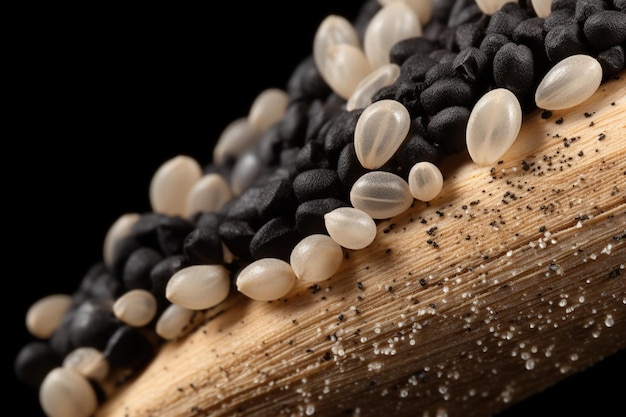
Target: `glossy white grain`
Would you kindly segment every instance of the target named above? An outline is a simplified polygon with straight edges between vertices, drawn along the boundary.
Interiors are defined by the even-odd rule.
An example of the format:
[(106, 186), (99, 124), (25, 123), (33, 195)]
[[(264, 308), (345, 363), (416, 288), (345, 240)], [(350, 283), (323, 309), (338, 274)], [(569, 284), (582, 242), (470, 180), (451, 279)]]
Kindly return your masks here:
[(365, 212), (374, 219), (388, 219), (404, 212), (411, 206), (414, 200), (407, 181), (395, 174), (385, 171), (370, 171), (361, 176), (353, 185), (350, 191), (350, 199), (352, 206)]
[(44, 379), (39, 389), (39, 398), (40, 404), (45, 414), (49, 417), (91, 417), (97, 408), (97, 399), (95, 391), (86, 378), (74, 370), (63, 367), (59, 367), (50, 371)]
[(440, 194), (443, 187), (443, 176), (441, 171), (437, 166), (430, 162), (426, 161), (422, 161), (415, 164), (411, 169), (408, 176), (408, 181), (409, 187), (414, 198), (426, 202), (431, 201)]
[(32, 304), (27, 311), (26, 316), (26, 327), (32, 336), (41, 339), (46, 339), (50, 338), (60, 325), (64, 316), (69, 309), (72, 303), (72, 296), (67, 294), (52, 294), (43, 297)]
[(339, 207), (325, 214), (324, 219), (326, 229), (330, 237), (342, 247), (355, 250), (362, 249), (370, 245), (375, 239), (377, 232), (376, 223), (369, 214), (359, 209), (352, 207)]
[(497, 11), (505, 4), (510, 2), (517, 3), (517, 0), (476, 0), (475, 2), (477, 5), (485, 15), (493, 15)]
[(228, 297), (230, 288), (229, 271), (222, 265), (193, 265), (184, 268), (174, 273), (167, 283), (165, 294), (167, 299), (171, 302), (185, 308), (193, 310), (200, 310), (209, 308), (218, 304)]
[(368, 74), (372, 72), (373, 68), (361, 48), (348, 44), (336, 44), (328, 48), (325, 60), (325, 67), (326, 81), (333, 91), (343, 99), (348, 100), (355, 90), (357, 86)]
[(133, 327), (139, 327), (147, 325), (155, 317), (157, 310), (157, 303), (156, 299), (152, 293), (143, 289), (133, 289), (120, 296), (114, 303), (112, 309), (115, 316), (121, 321)]
[(192, 187), (202, 176), (202, 169), (198, 162), (193, 158), (185, 155), (178, 155), (168, 160), (161, 165), (154, 174), (151, 180), (149, 188), (149, 197), (152, 211), (173, 216), (185, 216), (186, 212), (186, 203), (188, 194)]
[(195, 311), (195, 310), (188, 309), (175, 304), (170, 304), (163, 312), (157, 321), (155, 328), (156, 333), (165, 340), (172, 340), (180, 336), (188, 325), (189, 325)]
[(262, 258), (251, 263), (241, 270), (237, 277), (236, 284), (237, 290), (251, 299), (259, 301), (270, 301), (277, 300), (287, 295), (294, 285), (296, 280), (295, 274), (289, 263), (277, 258)]
[(313, 59), (320, 74), (328, 83), (328, 77), (326, 68), (329, 48), (339, 44), (348, 44), (360, 49), (361, 47), (359, 38), (357, 33), (351, 22), (342, 16), (331, 14), (324, 19), (318, 27), (315, 33), (313, 43)]
[(434, 0), (379, 0), (378, 2), (382, 7), (394, 1), (402, 1), (408, 5), (414, 12), (417, 16), (422, 26), (423, 26), (430, 22), (432, 16), (434, 4)]
[(109, 363), (103, 353), (97, 349), (84, 346), (86, 347), (78, 347), (65, 356), (63, 363), (64, 368), (72, 369), (87, 378), (97, 381), (102, 381), (108, 376), (110, 369)]
[(236, 158), (255, 147), (258, 143), (262, 135), (259, 131), (254, 128), (251, 124), (247, 116), (235, 119), (227, 125), (221, 133), (213, 149), (213, 162), (219, 165), (223, 164), (230, 158)]
[(127, 213), (118, 217), (114, 223), (109, 228), (105, 236), (103, 246), (103, 260), (106, 266), (111, 267), (113, 260), (116, 245), (120, 241), (128, 236), (131, 232), (134, 225), (139, 219), (141, 217), (139, 213)]
[(330, 279), (335, 272), (339, 269), (343, 260), (343, 251), (341, 246), (328, 235), (322, 234), (312, 234), (302, 239), (293, 249), (290, 256), (290, 264), (297, 278), (302, 281), (309, 283), (321, 282)]
[(552, 0), (531, 0), (531, 3), (537, 17), (541, 18), (545, 18), (549, 16), (551, 12)]
[(205, 175), (196, 182), (190, 190), (187, 198), (186, 207), (186, 214), (187, 218), (192, 218), (195, 214), (205, 212), (211, 212), (218, 213), (224, 206), (228, 202), (232, 199), (233, 195), (229, 184), (221, 174), (215, 173), (210, 173)]
[(472, 160), (480, 166), (486, 166), (496, 163), (510, 148), (518, 136), (522, 121), (522, 110), (517, 98), (510, 90), (503, 88), (497, 88), (486, 93), (477, 101), (471, 111), (466, 129), (466, 135), (467, 149)]
[(392, 47), (398, 42), (405, 39), (420, 36), (422, 35), (422, 26), (418, 18), (412, 8), (402, 1), (395, 1), (386, 5), (376, 12), (367, 25), (364, 36), (363, 47), (366, 56), (373, 68), (377, 68), (390, 62), (390, 52)]
[(594, 94), (600, 85), (602, 80), (602, 68), (600, 64), (594, 57), (583, 54), (578, 54), (567, 57), (555, 64), (546, 74), (537, 87), (535, 94), (535, 100), (536, 104), (540, 109), (551, 110), (558, 110), (570, 108), (582, 103)]
[(346, 110), (351, 111), (357, 109), (361, 109), (366, 107), (372, 103), (373, 97), (376, 93), (384, 87), (393, 84), (398, 78), (400, 74), (400, 67), (394, 63), (388, 63), (374, 70), (362, 79), (356, 87), (346, 104)]
[(367, 106), (360, 115), (356, 123), (354, 135), (354, 147), (357, 158), (363, 167), (370, 169), (376, 169), (384, 165), (395, 153), (405, 139), (411, 124), (411, 117), (405, 106), (396, 100), (384, 99), (375, 102)]
[(254, 100), (249, 111), (248, 118), (252, 127), (259, 132), (264, 132), (276, 123), (283, 119), (289, 102), (289, 97), (286, 91), (278, 88), (269, 88), (262, 91)]

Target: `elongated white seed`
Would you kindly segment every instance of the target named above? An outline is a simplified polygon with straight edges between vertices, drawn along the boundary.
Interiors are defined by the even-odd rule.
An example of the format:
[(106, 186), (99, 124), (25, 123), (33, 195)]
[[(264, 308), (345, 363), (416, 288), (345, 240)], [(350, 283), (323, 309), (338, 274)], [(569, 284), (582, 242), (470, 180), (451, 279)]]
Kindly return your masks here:
[(383, 6), (394, 1), (402, 1), (412, 8), (419, 20), (422, 26), (426, 25), (431, 20), (434, 6), (434, 0), (378, 0), (379, 4)]
[(44, 339), (49, 339), (60, 325), (64, 316), (70, 307), (72, 302), (72, 296), (65, 294), (53, 294), (44, 297), (38, 300), (31, 305), (27, 311), (26, 316), (26, 327), (30, 334), (37, 338)]
[(339, 269), (343, 260), (343, 251), (340, 245), (332, 239), (329, 235), (321, 234), (312, 234), (301, 240), (293, 249), (290, 256), (290, 264), (297, 278), (302, 281), (312, 283), (321, 282), (331, 278), (334, 273)]
[(170, 304), (163, 312), (157, 321), (155, 328), (156, 333), (165, 340), (172, 340), (181, 335), (192, 319), (195, 310), (188, 309), (175, 304)]
[(374, 69), (390, 62), (390, 52), (392, 47), (398, 42), (405, 39), (420, 36), (422, 35), (422, 26), (417, 16), (411, 7), (402, 1), (394, 1), (381, 8), (372, 18), (367, 25), (364, 36), (363, 47), (366, 56)]
[(164, 162), (156, 171), (151, 180), (149, 188), (149, 196), (152, 209), (155, 212), (175, 216), (185, 216), (187, 196), (190, 190), (193, 186), (202, 176), (202, 168), (195, 159), (185, 155), (178, 155)]
[(414, 198), (426, 202), (431, 201), (440, 194), (443, 187), (443, 176), (439, 168), (431, 162), (423, 161), (415, 164), (411, 169), (408, 176), (408, 181), (409, 187)]
[(120, 216), (109, 228), (105, 236), (103, 246), (103, 262), (109, 267), (111, 267), (113, 260), (115, 248), (118, 242), (129, 235), (134, 225), (140, 218), (140, 213), (127, 213)]
[(374, 219), (385, 219), (393, 217), (406, 211), (412, 204), (414, 200), (407, 181), (395, 174), (385, 171), (370, 171), (361, 176), (353, 185), (350, 191), (350, 199), (352, 206), (365, 212)]
[(289, 102), (289, 97), (285, 90), (277, 88), (269, 88), (262, 91), (254, 100), (249, 111), (248, 118), (252, 127), (259, 132), (264, 132), (276, 123), (283, 119)]
[(219, 165), (223, 164), (231, 158), (236, 158), (255, 147), (258, 143), (262, 133), (258, 131), (251, 125), (248, 116), (235, 119), (226, 126), (220, 135), (213, 150), (213, 162)]
[(549, 16), (551, 12), (552, 0), (531, 0), (532, 6), (538, 18), (545, 18)]
[(94, 390), (86, 378), (74, 370), (63, 367), (59, 367), (52, 370), (47, 374), (42, 383), (39, 390), (39, 398), (40, 404), (43, 410), (48, 417), (90, 417), (97, 410), (97, 398)]
[(203, 212), (219, 212), (227, 202), (231, 200), (233, 196), (230, 186), (226, 180), (221, 174), (215, 173), (210, 173), (205, 175), (195, 183), (189, 192), (186, 205), (186, 214), (187, 218), (192, 218), (195, 214)]
[(166, 298), (171, 302), (185, 308), (193, 310), (200, 310), (209, 308), (218, 304), (228, 297), (230, 288), (229, 271), (222, 265), (191, 265), (176, 272), (169, 280), (166, 286)]
[(535, 97), (535, 103), (539, 108), (547, 110), (555, 110), (566, 109), (577, 105), (583, 102), (593, 95), (600, 85), (602, 80), (602, 68), (600, 64), (594, 57), (583, 54), (576, 54), (568, 57), (558, 62), (548, 71), (539, 84), (536, 90)]
[(475, 3), (481, 10), (485, 15), (492, 15), (501, 8), (504, 4), (509, 2), (513, 2), (517, 3), (517, 0), (476, 0)]
[(373, 68), (361, 48), (345, 43), (330, 46), (327, 50), (327, 54), (325, 60), (325, 71), (327, 83), (337, 95), (346, 100), (353, 94), (357, 86), (368, 74), (372, 72)]
[(157, 303), (156, 299), (152, 293), (143, 289), (134, 289), (127, 292), (118, 298), (113, 305), (112, 309), (115, 316), (121, 321), (131, 326), (137, 327), (146, 326), (155, 317), (157, 310)]
[(384, 99), (375, 102), (366, 107), (357, 120), (354, 133), (354, 148), (358, 159), (362, 166), (369, 169), (377, 169), (384, 165), (395, 153), (406, 138), (411, 124), (411, 117), (405, 106), (396, 100)]
[(331, 238), (340, 245), (345, 248), (355, 250), (362, 249), (368, 246), (374, 241), (377, 232), (376, 223), (369, 214), (359, 209), (352, 207), (339, 207), (325, 214), (324, 217), (325, 226)]
[(237, 278), (236, 283), (237, 290), (251, 299), (259, 301), (271, 301), (279, 299), (287, 295), (294, 285), (296, 278), (295, 274), (289, 263), (277, 258), (262, 258), (251, 263), (241, 270)]
[(72, 369), (87, 378), (98, 381), (103, 381), (108, 375), (110, 370), (110, 366), (106, 358), (102, 352), (92, 347), (80, 347), (75, 349), (65, 356), (63, 363), (64, 368)]
[(519, 133), (522, 121), (522, 111), (518, 99), (509, 89), (497, 88), (486, 93), (479, 99), (471, 110), (466, 130), (467, 149), (472, 160), (480, 166), (487, 166), (498, 161), (513, 144)]
[(315, 33), (313, 44), (313, 56), (315, 64), (320, 74), (328, 84), (328, 77), (326, 68), (327, 64), (328, 50), (333, 46), (339, 44), (348, 44), (361, 49), (360, 41), (357, 33), (351, 22), (344, 17), (339, 15), (331, 14), (326, 17), (321, 23)]
[(350, 111), (364, 108), (371, 104), (374, 94), (384, 87), (390, 85), (397, 80), (400, 74), (400, 66), (394, 63), (388, 63), (376, 69), (362, 79), (356, 87), (346, 104), (346, 110)]

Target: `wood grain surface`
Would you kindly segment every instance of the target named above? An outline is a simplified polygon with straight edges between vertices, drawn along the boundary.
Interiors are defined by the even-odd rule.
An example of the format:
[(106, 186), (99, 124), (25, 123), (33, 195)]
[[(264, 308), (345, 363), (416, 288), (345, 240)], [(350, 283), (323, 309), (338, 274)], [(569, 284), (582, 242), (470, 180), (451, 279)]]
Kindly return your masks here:
[(505, 409), (597, 363), (626, 346), (626, 77), (609, 80), (587, 102), (544, 118), (538, 110), (527, 115), (516, 143), (494, 167), (477, 167), (465, 153), (444, 161), (444, 191), (430, 204), (416, 202), (408, 212), (379, 223), (377, 240), (365, 250), (349, 251), (338, 274), (314, 287), (300, 282), (286, 298), (273, 302), (256, 302), (234, 292), (219, 306), (198, 314), (186, 337), (163, 345), (154, 361), (141, 373), (114, 391), (97, 413), (97, 417), (198, 416), (442, 416), (486, 417)]

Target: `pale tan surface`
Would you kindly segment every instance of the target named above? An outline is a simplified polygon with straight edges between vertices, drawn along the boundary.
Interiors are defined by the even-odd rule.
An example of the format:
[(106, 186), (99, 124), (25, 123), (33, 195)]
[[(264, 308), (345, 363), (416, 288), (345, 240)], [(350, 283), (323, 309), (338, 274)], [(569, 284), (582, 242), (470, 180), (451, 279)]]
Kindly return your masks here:
[(465, 154), (452, 159), (444, 166), (444, 192), (429, 206), (418, 202), (407, 212), (379, 225), (377, 239), (366, 249), (350, 252), (337, 275), (314, 290), (300, 283), (283, 302), (256, 302), (236, 294), (205, 314), (196, 330), (182, 340), (164, 345), (157, 358), (137, 378), (112, 397), (97, 413), (97, 417), (196, 416), (299, 416), (314, 412), (313, 416), (489, 416), (576, 373), (626, 347), (626, 127), (626, 78), (605, 83), (590, 100), (568, 111), (557, 111), (548, 119), (542, 119), (538, 110), (525, 119), (519, 139), (492, 170), (475, 166)]

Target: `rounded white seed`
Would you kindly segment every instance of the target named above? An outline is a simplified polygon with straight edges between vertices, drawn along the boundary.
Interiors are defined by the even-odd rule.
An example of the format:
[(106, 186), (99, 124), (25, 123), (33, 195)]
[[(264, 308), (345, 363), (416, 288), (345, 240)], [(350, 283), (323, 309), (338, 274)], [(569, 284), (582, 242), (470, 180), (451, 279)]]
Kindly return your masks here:
[(360, 49), (360, 43), (358, 35), (352, 24), (343, 16), (331, 14), (326, 17), (321, 23), (315, 33), (313, 44), (313, 56), (315, 64), (321, 76), (328, 82), (328, 77), (326, 68), (327, 64), (328, 50), (333, 46), (339, 44), (348, 44)]
[(420, 36), (422, 35), (422, 27), (419, 19), (411, 7), (404, 2), (400, 1), (395, 1), (386, 5), (376, 12), (367, 25), (364, 35), (363, 48), (366, 56), (373, 68), (377, 68), (390, 62), (390, 52), (392, 47), (398, 42), (405, 39)]
[(602, 68), (600, 64), (594, 57), (583, 54), (576, 54), (568, 57), (558, 62), (548, 71), (539, 84), (535, 93), (535, 102), (538, 107), (545, 110), (557, 110), (566, 109), (577, 105), (583, 102), (593, 95), (600, 85), (602, 80)]
[(44, 339), (50, 338), (60, 325), (64, 316), (71, 306), (72, 300), (72, 296), (65, 294), (53, 294), (44, 297), (38, 300), (31, 305), (27, 311), (26, 316), (26, 327), (30, 334), (37, 338)]
[(414, 198), (426, 202), (431, 201), (440, 194), (443, 187), (443, 176), (439, 168), (431, 162), (423, 161), (415, 164), (411, 169), (408, 176), (408, 181), (409, 187)]
[(102, 381), (109, 375), (110, 366), (106, 358), (102, 352), (92, 347), (80, 347), (75, 349), (65, 356), (63, 363), (64, 368), (72, 369), (87, 378), (98, 381)]
[(185, 216), (187, 196), (190, 190), (193, 186), (202, 176), (202, 168), (196, 160), (188, 156), (183, 155), (179, 155), (164, 162), (156, 171), (151, 180), (149, 188), (149, 197), (152, 209), (155, 212), (175, 216)]
[(191, 218), (198, 213), (207, 212), (218, 212), (232, 199), (233, 195), (230, 186), (226, 180), (221, 174), (215, 173), (210, 173), (204, 175), (201, 179), (196, 182), (190, 190), (187, 198), (186, 209), (186, 214), (187, 218)]
[(166, 286), (166, 298), (171, 302), (185, 308), (193, 310), (202, 310), (215, 306), (227, 298), (230, 288), (229, 271), (222, 265), (192, 265), (179, 270), (175, 273), (170, 278)]
[(520, 131), (522, 120), (522, 110), (517, 98), (510, 90), (503, 88), (497, 88), (486, 93), (479, 99), (471, 110), (466, 129), (466, 141), (469, 154), (472, 160), (480, 166), (486, 166), (494, 163), (505, 154), (515, 141)]
[(357, 86), (373, 69), (361, 48), (348, 44), (337, 44), (328, 48), (327, 52), (325, 68), (326, 78), (327, 83), (337, 95), (346, 100), (353, 94)]
[(374, 219), (388, 219), (404, 212), (411, 206), (414, 200), (407, 182), (401, 177), (388, 171), (370, 171), (361, 176), (353, 185), (350, 191), (350, 199), (352, 206), (365, 212)]
[(157, 312), (157, 303), (156, 299), (152, 293), (143, 289), (134, 289), (127, 292), (118, 298), (113, 305), (112, 309), (115, 316), (121, 321), (133, 327), (139, 327), (147, 325), (155, 316)]
[(379, 0), (379, 5), (384, 6), (394, 1), (402, 1), (412, 8), (415, 13), (418, 17), (421, 24), (423, 26), (429, 23), (432, 17), (434, 5), (434, 0)]
[(103, 247), (103, 260), (106, 266), (111, 267), (113, 260), (115, 248), (118, 242), (127, 237), (130, 233), (134, 225), (140, 219), (140, 214), (136, 213), (127, 213), (120, 216), (109, 228), (105, 236)]
[(343, 260), (343, 252), (342, 247), (329, 236), (324, 234), (312, 234), (301, 240), (293, 249), (290, 256), (290, 264), (297, 278), (302, 281), (310, 283), (321, 282), (330, 279), (333, 274), (339, 269)]
[(39, 389), (39, 398), (40, 404), (43, 410), (48, 417), (91, 417), (98, 407), (97, 398), (93, 388), (84, 376), (71, 369), (62, 367), (58, 367), (50, 371), (44, 379)]
[(325, 226), (331, 238), (340, 245), (345, 248), (355, 250), (362, 249), (368, 246), (374, 241), (377, 232), (376, 223), (369, 214), (359, 209), (352, 207), (340, 207), (330, 211), (324, 215)]
[(183, 333), (185, 329), (189, 324), (194, 314), (195, 310), (188, 309), (175, 304), (170, 304), (163, 312), (157, 321), (155, 328), (156, 333), (165, 340), (173, 340)]
[(262, 258), (251, 263), (241, 270), (236, 281), (237, 290), (251, 299), (259, 301), (271, 301), (276, 300), (287, 295), (294, 285), (296, 278), (295, 274), (289, 263), (277, 258)]
[(476, 4), (485, 15), (493, 15), (496, 11), (500, 10), (503, 5), (507, 3), (512, 2), (517, 3), (517, 0), (475, 0)]
[(231, 158), (236, 158), (255, 147), (258, 143), (262, 135), (251, 124), (247, 116), (238, 118), (229, 123), (220, 135), (213, 150), (213, 162), (219, 165), (223, 164)]
[(357, 158), (363, 167), (370, 169), (376, 169), (384, 165), (395, 153), (406, 138), (411, 124), (411, 117), (405, 106), (396, 100), (384, 99), (375, 102), (367, 106), (360, 115), (356, 123), (354, 134), (354, 147)]
[(249, 111), (248, 118), (251, 126), (256, 130), (260, 132), (265, 132), (273, 125), (283, 119), (289, 102), (289, 96), (284, 90), (277, 88), (268, 88), (261, 92), (254, 100)]
[(351, 111), (357, 109), (362, 109), (371, 104), (374, 94), (384, 87), (390, 85), (397, 80), (400, 74), (400, 66), (394, 63), (390, 63), (382, 66), (373, 71), (362, 79), (356, 87), (346, 104), (346, 110)]
[(552, 0), (531, 0), (532, 6), (538, 18), (545, 18), (549, 16), (551, 12)]
[(233, 195), (237, 196), (241, 194), (251, 186), (259, 177), (263, 171), (263, 165), (256, 153), (252, 152), (247, 152), (238, 159), (232, 169), (230, 181), (230, 188)]

